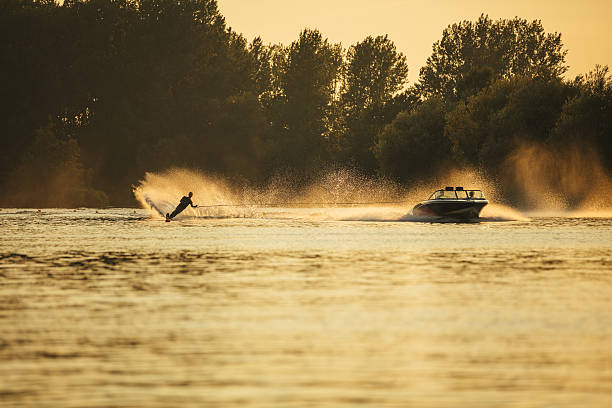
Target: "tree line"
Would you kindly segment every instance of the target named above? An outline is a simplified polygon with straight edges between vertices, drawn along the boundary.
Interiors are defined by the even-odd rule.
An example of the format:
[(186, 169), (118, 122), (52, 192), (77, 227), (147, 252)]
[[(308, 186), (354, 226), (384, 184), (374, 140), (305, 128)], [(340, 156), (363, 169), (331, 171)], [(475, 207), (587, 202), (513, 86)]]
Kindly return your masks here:
[(52, 0), (4, 0), (0, 5), (2, 100), (0, 107), (3, 147), (0, 151), (1, 206), (81, 206), (134, 205), (130, 187), (146, 173), (174, 166), (193, 168), (258, 185), (283, 172), (305, 181), (332, 167), (351, 167), (366, 175), (381, 175), (409, 184), (460, 166), (472, 166), (512, 182), (502, 163), (525, 140), (559, 148), (586, 143), (597, 151), (607, 170), (612, 169), (612, 80), (606, 66), (571, 80), (564, 79), (566, 54), (559, 33), (546, 33), (540, 21), (518, 19), (492, 21), (486, 14), (475, 21), (464, 21), (448, 26), (435, 44), (415, 84), (407, 84), (407, 60), (387, 35), (371, 36), (347, 48), (329, 41), (317, 29), (304, 29), (290, 45), (264, 43), (260, 37), (249, 41), (228, 26), (213, 0), (65, 0), (61, 5)]

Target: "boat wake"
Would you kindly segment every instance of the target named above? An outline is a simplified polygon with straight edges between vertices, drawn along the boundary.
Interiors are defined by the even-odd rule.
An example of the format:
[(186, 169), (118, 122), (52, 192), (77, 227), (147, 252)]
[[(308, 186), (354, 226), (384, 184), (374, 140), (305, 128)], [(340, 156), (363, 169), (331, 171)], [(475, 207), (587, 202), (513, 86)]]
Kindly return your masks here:
[(286, 180), (274, 182), (262, 188), (236, 187), (222, 179), (210, 177), (197, 172), (181, 169), (174, 169), (161, 173), (147, 173), (144, 179), (133, 189), (135, 197), (154, 219), (164, 219), (166, 213), (172, 212), (182, 196), (192, 190), (197, 208), (189, 207), (176, 217), (177, 221), (189, 221), (236, 218), (303, 220), (310, 221), (412, 222), (433, 223), (471, 223), (528, 220), (515, 210), (494, 204), (485, 207), (480, 218), (470, 220), (412, 215), (411, 208), (426, 195), (427, 188), (416, 188), (409, 191), (387, 180), (366, 178), (344, 170), (329, 173), (317, 182), (307, 186), (299, 186)]
[[(166, 212), (157, 205), (152, 199), (145, 195), (143, 198), (145, 202), (149, 207), (151, 209), (155, 211), (156, 213), (162, 217), (165, 217)], [(164, 203), (163, 207), (165, 208), (169, 208), (168, 205), (170, 203)]]

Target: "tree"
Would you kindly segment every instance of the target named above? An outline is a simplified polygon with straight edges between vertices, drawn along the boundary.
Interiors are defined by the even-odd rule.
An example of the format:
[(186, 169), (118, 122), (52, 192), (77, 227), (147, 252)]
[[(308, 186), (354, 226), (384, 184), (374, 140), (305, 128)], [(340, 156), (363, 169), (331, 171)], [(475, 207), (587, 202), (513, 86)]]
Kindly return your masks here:
[(65, 84), (70, 75), (69, 65), (74, 55), (65, 43), (71, 36), (69, 28), (65, 26), (66, 14), (53, 2), (36, 2), (32, 0), (7, 0), (0, 3), (0, 34), (2, 38), (0, 42), (0, 74), (3, 79), (0, 83), (0, 137), (2, 137), (2, 148), (0, 152), (0, 184), (6, 180), (9, 172), (17, 166), (20, 156), (32, 143), (38, 128), (48, 123), (50, 114), (57, 114), (57, 105), (67, 103), (72, 92)]
[[(111, 192), (113, 201), (131, 202), (130, 190), (124, 188), (146, 171), (163, 169), (170, 164), (169, 159), (174, 157), (176, 165), (186, 165), (212, 171), (225, 170), (225, 159), (214, 149), (223, 144), (226, 118), (225, 112), (244, 101), (240, 98), (255, 91), (255, 82), (251, 75), (253, 67), (245, 38), (227, 28), (214, 0), (190, 0), (178, 2), (171, 0), (139, 0), (136, 18), (132, 18), (130, 9), (114, 8), (108, 1), (100, 19), (95, 8), (87, 2), (81, 12), (95, 15), (88, 24), (101, 33), (99, 43), (94, 43), (91, 52), (83, 52), (92, 59), (86, 60), (87, 64), (95, 67), (94, 59), (98, 58), (107, 75), (92, 78), (89, 83), (96, 101), (92, 108), (93, 114), (88, 126), (80, 131), (80, 140), (86, 162), (95, 169), (98, 181), (105, 190)], [(241, 146), (248, 146), (250, 142), (246, 139), (244, 144), (236, 143)]]
[(256, 91), (258, 96), (263, 99), (269, 99), (272, 86), (272, 56), (273, 48), (263, 44), (261, 37), (256, 37), (249, 46), (249, 53), (252, 60), (253, 67), (252, 74), (253, 79), (256, 85)]
[(494, 170), (501, 164), (506, 156), (521, 142), (542, 142), (546, 141), (559, 118), (563, 104), (573, 91), (559, 79), (555, 78), (546, 80), (537, 78), (514, 78), (499, 80), (477, 94), (459, 102), (446, 116), (445, 134), (452, 144), (454, 153), (465, 163)]
[(419, 85), (424, 95), (439, 95), (454, 100), (468, 96), (477, 92), (498, 78), (509, 78), (513, 76), (537, 76), (547, 78), (558, 77), (566, 71), (565, 58), (567, 51), (564, 51), (560, 33), (545, 33), (540, 20), (529, 21), (516, 17), (511, 20), (502, 19), (495, 21), (482, 14), (476, 22), (464, 21), (447, 27), (443, 32), (441, 40), (434, 43), (432, 55), (428, 58), (425, 66), (421, 68)]
[(385, 35), (374, 38), (369, 36), (364, 40), (350, 47), (347, 53), (347, 64), (342, 93), (343, 106), (354, 116), (359, 112), (375, 107), (379, 107), (391, 99), (395, 93), (401, 90), (407, 79), (408, 69), (405, 56), (396, 50), (395, 44)]
[(342, 149), (352, 162), (365, 171), (372, 172), (376, 167), (376, 161), (373, 151), (378, 133), (387, 122), (381, 123), (380, 119), (383, 108), (403, 86), (406, 82), (408, 70), (405, 56), (397, 51), (394, 43), (386, 36), (373, 37), (369, 36), (364, 40), (350, 47), (348, 52), (341, 98), (342, 114), (345, 119)]
[(103, 189), (113, 205), (133, 205), (129, 186), (144, 173), (179, 165), (260, 183), (272, 175), (294, 173), (295, 180), (313, 177), (323, 168), (349, 164), (364, 173), (384, 172), (406, 182), (439, 171), (449, 162), (482, 166), (494, 171), (521, 140), (545, 147), (589, 144), (612, 167), (610, 116), (611, 81), (607, 68), (599, 68), (569, 84), (557, 78), (565, 69), (559, 34), (545, 34), (539, 21), (529, 22), (520, 19), (492, 21), (486, 17), (448, 27), (421, 73), (421, 83), (404, 90), (407, 69), (405, 59), (386, 36), (368, 37), (345, 51), (315, 30), (305, 29), (291, 45), (264, 45), (259, 37), (248, 43), (244, 37), (227, 27), (215, 0), (63, 0), (0, 0), (0, 70), (2, 74), (0, 112), (0, 184), (1, 202), (23, 205), (79, 205), (104, 201)]
[(428, 177), (454, 164), (450, 144), (444, 133), (446, 107), (444, 101), (439, 97), (432, 97), (416, 108), (411, 112), (405, 111), (399, 114), (393, 122), (385, 127), (380, 136), (376, 151), (376, 155), (383, 173), (403, 182), (414, 182), (423, 177)]
[(8, 202), (12, 205), (18, 207), (30, 207), (34, 204), (38, 206), (54, 207), (101, 206), (108, 205), (108, 200), (105, 194), (90, 187), (88, 173), (81, 160), (80, 149), (76, 140), (64, 134), (50, 123), (36, 131), (33, 141), (20, 157), (20, 163), (12, 172), (8, 181), (8, 188), (11, 193), (8, 197)]
[(551, 136), (551, 142), (556, 145), (567, 146), (577, 143), (587, 145), (599, 152), (607, 169), (612, 170), (612, 76), (607, 66), (601, 66), (597, 65), (594, 70), (583, 76), (577, 77), (573, 85), (578, 91), (574, 97), (568, 99), (563, 107), (561, 115)]
[(341, 74), (342, 50), (340, 44), (330, 44), (318, 30), (305, 29), (300, 34), (299, 38), (288, 47), (280, 47), (274, 50), (272, 58), (272, 76), (273, 96), (268, 109), (268, 114), (273, 127), (274, 150), (271, 159), (279, 166), (307, 172), (317, 168), (327, 160), (333, 107), (338, 83)]

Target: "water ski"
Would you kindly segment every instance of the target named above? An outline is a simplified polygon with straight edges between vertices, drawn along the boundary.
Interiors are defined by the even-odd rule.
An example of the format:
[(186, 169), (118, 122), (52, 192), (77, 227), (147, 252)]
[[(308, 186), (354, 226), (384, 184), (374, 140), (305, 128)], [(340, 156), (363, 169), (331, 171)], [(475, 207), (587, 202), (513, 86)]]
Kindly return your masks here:
[(170, 222), (171, 220), (171, 219), (168, 213), (166, 213), (165, 220), (166, 222)]

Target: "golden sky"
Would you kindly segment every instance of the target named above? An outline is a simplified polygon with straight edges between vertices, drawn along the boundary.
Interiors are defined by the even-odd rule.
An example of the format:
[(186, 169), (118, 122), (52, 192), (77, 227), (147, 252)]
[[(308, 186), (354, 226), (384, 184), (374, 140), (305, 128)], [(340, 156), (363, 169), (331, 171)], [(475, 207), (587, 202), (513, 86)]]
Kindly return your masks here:
[(540, 19), (546, 32), (562, 32), (562, 40), (568, 52), (566, 62), (570, 66), (567, 76), (572, 78), (576, 75), (590, 71), (597, 64), (612, 66), (612, 0), (510, 0), (506, 1), (488, 0), (327, 0), (218, 0), (219, 9), (226, 19), (227, 24), (250, 40), (260, 35), (265, 43), (282, 43), (287, 45), (296, 40), (301, 30), (306, 27), (319, 29), (323, 35), (333, 42), (341, 42), (345, 48), (370, 35), (388, 34), (399, 50), (406, 55), (409, 68), (409, 80), (413, 83), (418, 77), (418, 71), (431, 53), (431, 45), (441, 38), (441, 33), (447, 25), (464, 20), (476, 20), (481, 13), (488, 14), (492, 19), (520, 17), (530, 20)]

